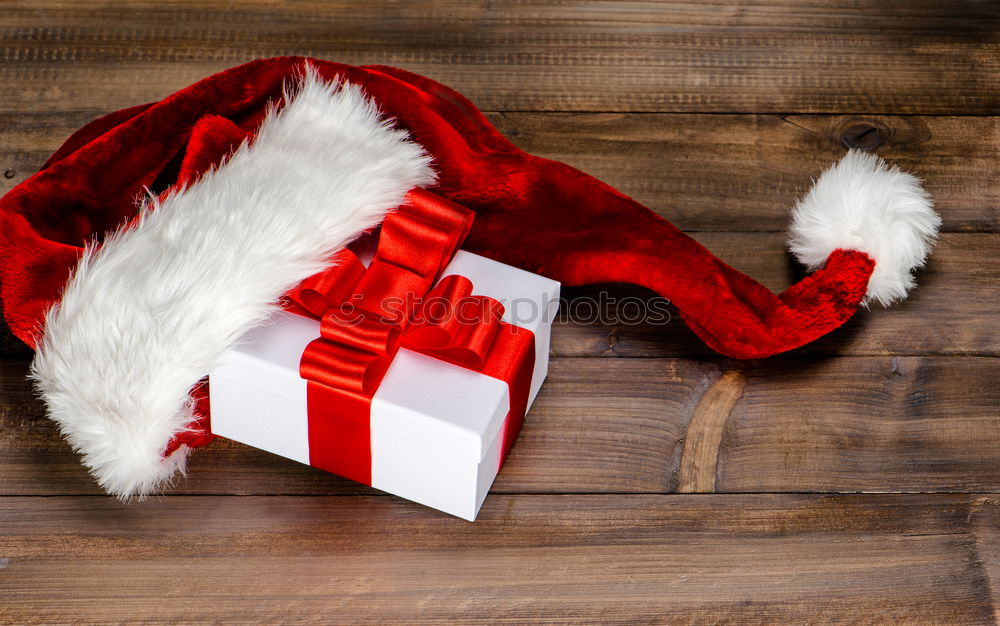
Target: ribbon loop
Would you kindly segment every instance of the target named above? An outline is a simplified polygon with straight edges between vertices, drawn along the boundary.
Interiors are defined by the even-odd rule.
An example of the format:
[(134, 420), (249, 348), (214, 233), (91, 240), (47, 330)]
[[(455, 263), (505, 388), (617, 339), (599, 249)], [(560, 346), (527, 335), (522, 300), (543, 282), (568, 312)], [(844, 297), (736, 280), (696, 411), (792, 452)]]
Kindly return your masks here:
[(316, 318), (322, 318), (329, 309), (337, 306), (348, 298), (365, 272), (365, 268), (355, 253), (345, 248), (331, 259), (332, 266), (326, 270), (313, 275), (303, 282), (288, 296)]
[(495, 299), (472, 295), (472, 282), (463, 276), (454, 275), (443, 278), (421, 304), (404, 339), (404, 346), (465, 366), (476, 368), (482, 365), (496, 336), (504, 311), (503, 305)]
[(384, 354), (355, 349), (335, 342), (318, 339), (308, 345), (300, 363), (300, 374), (303, 378), (330, 388), (355, 396), (368, 396), (374, 392), (389, 363), (389, 358)]
[(361, 314), (355, 320), (347, 320), (340, 312), (334, 311), (324, 316), (321, 321), (320, 340), (339, 345), (345, 350), (352, 350), (361, 354), (378, 355), (393, 355), (399, 346), (402, 333), (401, 325), (387, 323), (379, 319)]
[(377, 317), (388, 324), (405, 325), (411, 317), (415, 303), (424, 295), (434, 278), (421, 275), (411, 270), (376, 257), (358, 283), (352, 302), (360, 309)]

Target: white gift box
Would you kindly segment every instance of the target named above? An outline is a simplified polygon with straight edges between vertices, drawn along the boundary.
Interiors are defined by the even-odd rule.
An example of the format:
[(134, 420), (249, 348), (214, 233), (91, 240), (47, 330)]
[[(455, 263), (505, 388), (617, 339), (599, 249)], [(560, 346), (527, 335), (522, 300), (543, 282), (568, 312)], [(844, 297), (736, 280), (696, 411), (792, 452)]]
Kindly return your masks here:
[[(404, 348), (398, 351), (372, 400), (370, 417), (372, 486), (379, 489), (471, 521), (475, 519), (502, 462), (503, 435), (510, 404), (507, 382)], [(300, 359), (307, 345), (320, 336), (320, 321), (279, 310), (265, 323), (246, 334), (210, 375), (211, 432), (309, 465), (307, 382), (299, 374)], [(535, 359), (528, 398), (529, 409), (546, 375), (551, 326), (558, 304), (559, 282), (459, 250), (441, 276), (463, 275), (473, 283), (473, 294), (491, 297), (504, 305), (503, 321), (533, 332)]]

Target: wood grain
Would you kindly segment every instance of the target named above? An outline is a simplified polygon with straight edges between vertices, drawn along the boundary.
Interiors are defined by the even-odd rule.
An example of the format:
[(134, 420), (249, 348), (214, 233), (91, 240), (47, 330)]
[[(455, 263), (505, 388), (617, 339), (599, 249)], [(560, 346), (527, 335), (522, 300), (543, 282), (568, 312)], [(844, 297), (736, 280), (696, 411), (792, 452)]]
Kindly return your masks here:
[[(803, 492), (910, 491), (986, 493), (1000, 491), (1000, 389), (996, 384), (996, 358), (945, 357), (830, 357), (737, 362), (715, 359), (553, 359), (547, 379), (519, 439), (494, 486), (493, 493), (666, 493), (678, 491), (754, 492)], [(63, 495), (100, 493), (75, 456), (61, 440), (23, 379), (23, 367), (7, 361), (0, 377), (6, 403), (0, 413), (0, 495)], [(375, 493), (348, 481), (232, 442), (218, 441), (192, 455), (188, 474), (170, 493), (211, 494), (342, 494)], [(712, 387), (720, 381), (742, 380), (738, 388)]]
[[(1000, 237), (994, 234), (949, 234), (942, 236), (925, 269), (917, 273), (918, 286), (907, 300), (886, 309), (874, 303), (869, 310), (861, 309), (843, 327), (796, 351), (795, 354), (830, 355), (905, 355), (916, 354), (997, 356), (1000, 352), (1000, 329), (995, 322), (1000, 289)], [(560, 321), (553, 327), (552, 354), (559, 356), (654, 357), (689, 355), (710, 356), (714, 354), (690, 331), (674, 310), (668, 323), (653, 323), (654, 318), (636, 318), (635, 310), (652, 308), (657, 295), (650, 291), (622, 285), (603, 285), (585, 288), (563, 289), (563, 305)], [(694, 237), (727, 262), (778, 293), (803, 276), (801, 268), (788, 256), (783, 233), (694, 233)]]
[(996, 506), (1000, 501), (994, 497), (976, 501), (989, 506), (975, 506), (969, 519), (971, 532), (973, 540), (972, 547), (973, 557), (982, 568), (987, 578), (991, 590), (993, 611), (993, 623), (1000, 623), (1000, 559), (1000, 507)]
[(900, 357), (883, 359), (847, 359), (809, 360), (796, 367), (793, 362), (767, 362), (754, 369), (729, 422), (720, 447), (717, 487), (721, 491), (839, 491), (992, 491), (1000, 482), (1000, 442), (995, 434), (1000, 423), (1000, 391), (988, 380), (996, 375), (996, 359), (938, 359), (922, 357)]
[[(737, 115), (674, 115), (599, 113), (489, 113), (492, 123), (524, 151), (571, 164), (642, 202), (684, 230), (698, 231), (785, 231), (790, 209), (819, 173), (845, 153), (844, 137), (850, 129), (870, 123), (880, 135), (877, 153), (924, 179), (943, 219), (944, 232), (1000, 232), (1000, 190), (994, 183), (994, 173), (1000, 169), (1000, 117)], [(0, 193), (4, 193), (39, 169), (66, 137), (92, 119), (112, 109), (74, 110), (70, 101), (60, 111), (0, 111)]]
[(684, 440), (676, 490), (681, 493), (710, 493), (716, 491), (716, 476), (722, 439), (728, 421), (745, 388), (746, 380), (739, 367), (722, 373), (703, 394), (689, 421)]
[(989, 546), (981, 520), (995, 518), (997, 505), (992, 499), (963, 496), (756, 496), (498, 496), (488, 501), (479, 521), (473, 525), (397, 499), (365, 497), (259, 498), (167, 498), (138, 506), (124, 506), (104, 498), (1, 498), (5, 522), (0, 528), (0, 588), (4, 593), (0, 616), (5, 622), (131, 622), (292, 621), (358, 621), (498, 623), (582, 620), (629, 624), (682, 620), (709, 623), (741, 616), (752, 622), (813, 622), (822, 614), (846, 621), (872, 623), (991, 623), (995, 590), (981, 551)]
[(571, 164), (652, 208), (680, 228), (691, 231), (786, 231), (790, 207), (810, 188), (813, 179), (845, 153), (850, 129), (872, 127), (879, 138), (871, 150), (923, 179), (944, 221), (943, 231), (997, 231), (1000, 194), (991, 174), (1000, 168), (996, 147), (1000, 141), (1000, 117), (973, 117), (749, 115), (675, 115), (596, 113), (497, 113), (489, 116), (494, 125), (525, 151)]
[(352, 64), (391, 64), (422, 73), (452, 85), (486, 110), (572, 110), (579, 111), (993, 114), (997, 109), (1000, 42), (995, 37), (999, 13), (994, 3), (969, 0), (863, 1), (837, 6), (819, 0), (730, 2), (482, 2), (390, 3), (256, 0), (223, 5), (154, 0), (85, 4), (47, 0), (8, 0), (0, 17), (0, 79), (7, 87), (0, 95), (0, 108), (24, 110), (111, 107), (152, 100), (214, 72), (256, 58), (300, 53)]
[(554, 325), (549, 378), (476, 524), (468, 523), (281, 458), (225, 440), (197, 452), (171, 494), (128, 506), (101, 495), (25, 380), (29, 354), (1, 330), (0, 367), (0, 623), (385, 622), (408, 623), (1000, 623), (1000, 342), (995, 302), (1000, 301), (1000, 190), (996, 184), (1000, 136), (1000, 4), (976, 0), (621, 2), (382, 2), (243, 0), (211, 4), (167, 0), (73, 3), (56, 0), (7, 0), (0, 13), (0, 194), (27, 178), (75, 128), (108, 111), (162, 97), (207, 75), (253, 58), (299, 53), (353, 64), (386, 63), (426, 74), (466, 93), (504, 134), (528, 152), (567, 162), (631, 195), (687, 231), (731, 264), (778, 292), (803, 275), (783, 248), (787, 211), (814, 176), (851, 146), (875, 151), (922, 177), (944, 219), (944, 234), (911, 299), (889, 310), (861, 311), (843, 328), (801, 350), (766, 361), (737, 362), (714, 355), (678, 320), (660, 325), (627, 320), (622, 299), (648, 304), (654, 294), (621, 284), (564, 289), (569, 308), (596, 300), (596, 321), (579, 314)]

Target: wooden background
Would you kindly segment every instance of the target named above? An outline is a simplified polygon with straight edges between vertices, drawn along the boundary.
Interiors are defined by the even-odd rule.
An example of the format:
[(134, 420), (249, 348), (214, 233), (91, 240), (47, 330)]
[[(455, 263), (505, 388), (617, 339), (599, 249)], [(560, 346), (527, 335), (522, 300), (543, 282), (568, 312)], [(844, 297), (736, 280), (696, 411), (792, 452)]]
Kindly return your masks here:
[[(995, 623), (1000, 615), (1000, 340), (1000, 189), (996, 181), (1000, 135), (1000, 10), (995, 2), (912, 0), (681, 2), (429, 2), (373, 3), (254, 0), (234, 2), (3, 0), (0, 11), (0, 192), (28, 177), (72, 130), (107, 111), (160, 98), (212, 72), (261, 56), (304, 54), (353, 64), (384, 63), (429, 75), (464, 92), (521, 148), (589, 171), (663, 214), (736, 266), (779, 291), (801, 274), (782, 249), (788, 209), (816, 175), (851, 144), (874, 150), (924, 178), (944, 219), (944, 233), (914, 297), (900, 307), (862, 311), (846, 327), (802, 350), (765, 361), (737, 362), (710, 354), (679, 321), (660, 327), (602, 324), (556, 324), (550, 377), (477, 523), (471, 524), (243, 446), (220, 441), (192, 456), (189, 475), (165, 496), (129, 507), (102, 496), (45, 416), (25, 377), (29, 356), (7, 338), (0, 371), (0, 622), (239, 621), (341, 622), (370, 621), (815, 622)], [(595, 288), (566, 289), (567, 297), (593, 296)], [(616, 286), (616, 296), (649, 294)]]

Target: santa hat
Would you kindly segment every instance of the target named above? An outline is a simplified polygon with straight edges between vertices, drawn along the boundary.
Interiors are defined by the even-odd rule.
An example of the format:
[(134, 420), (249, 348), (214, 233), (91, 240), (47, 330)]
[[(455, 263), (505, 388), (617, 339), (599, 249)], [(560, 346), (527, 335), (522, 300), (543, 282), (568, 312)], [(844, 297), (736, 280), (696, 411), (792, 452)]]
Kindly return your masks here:
[(222, 72), (157, 102), (115, 112), (81, 128), (31, 177), (0, 199), (0, 288), (6, 321), (13, 333), (37, 350), (32, 372), (52, 417), (106, 491), (124, 498), (155, 492), (184, 465), (189, 449), (208, 440), (199, 429), (201, 381), (240, 335), (266, 318), (284, 292), (327, 265), (331, 256), (402, 203), (412, 187), (426, 187), (477, 212), (465, 249), (572, 285), (628, 281), (651, 288), (672, 301), (693, 331), (715, 350), (738, 359), (763, 357), (796, 348), (840, 326), (868, 299), (886, 304), (904, 297), (928, 254), (940, 222), (918, 180), (866, 153), (851, 152), (825, 173), (793, 211), (790, 250), (814, 272), (778, 296), (732, 268), (656, 214), (603, 183), (564, 164), (528, 155), (501, 136), (465, 97), (429, 79), (386, 66), (355, 67), (296, 57), (257, 61)]

